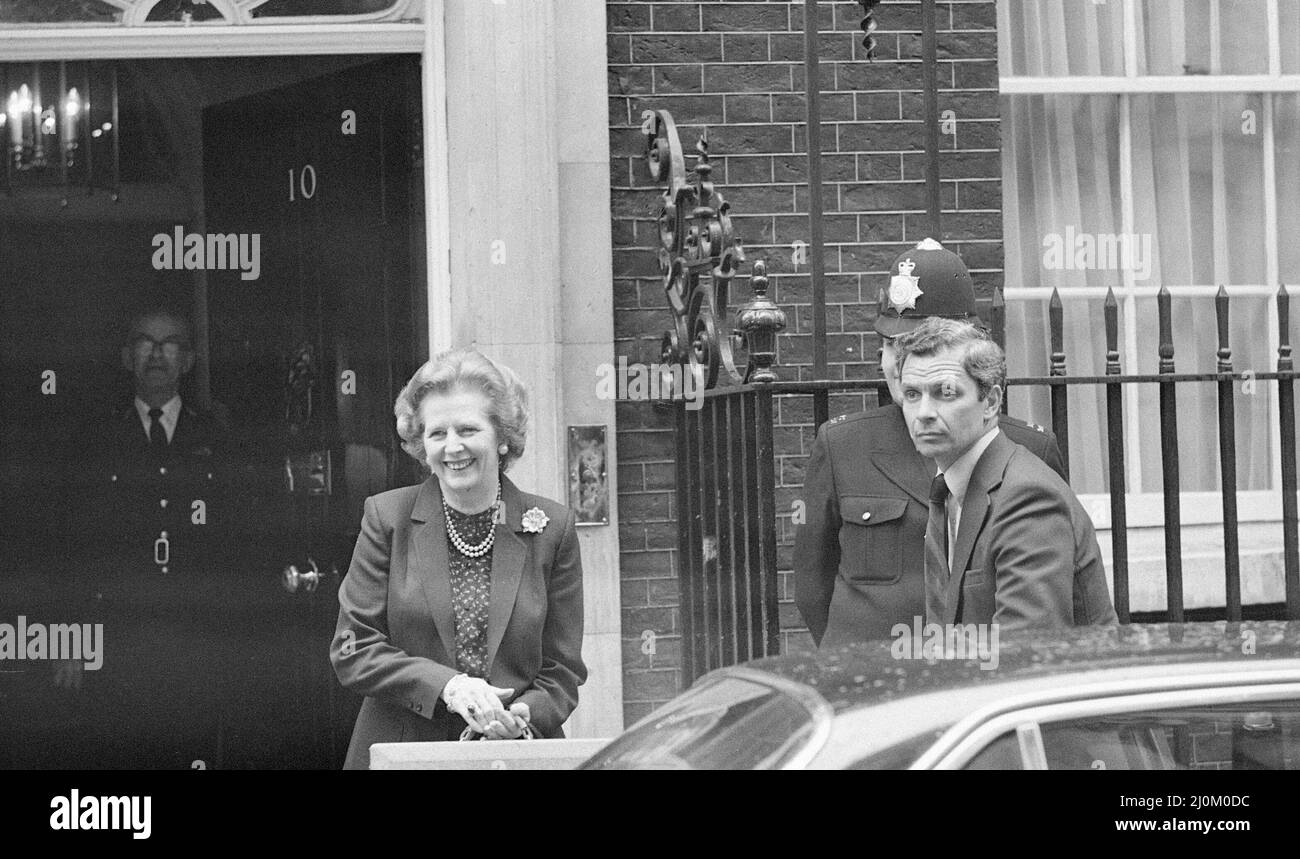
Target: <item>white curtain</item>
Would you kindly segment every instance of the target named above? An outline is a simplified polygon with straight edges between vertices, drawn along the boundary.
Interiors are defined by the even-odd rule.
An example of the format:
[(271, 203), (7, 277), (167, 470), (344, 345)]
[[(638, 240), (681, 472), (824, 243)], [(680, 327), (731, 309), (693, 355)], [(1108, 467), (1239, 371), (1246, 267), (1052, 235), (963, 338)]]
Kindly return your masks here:
[[(1217, 340), (1213, 298), (1179, 296), (1176, 286), (1266, 283), (1263, 96), (1256, 94), (1130, 95), (1133, 225), (1139, 250), (1148, 241), (1152, 258), (1135, 287), (1169, 286), (1173, 292), (1173, 338), (1178, 372), (1214, 372)], [(1077, 271), (1044, 265), (1044, 237), (1123, 234), (1121, 175), (1121, 96), (1002, 96), (1006, 286), (1060, 288), (1123, 286), (1123, 273), (1114, 266)], [(1049, 0), (1005, 0), (999, 4), (1000, 71), (1003, 76), (1123, 75), (1123, 4)], [(1268, 36), (1263, 3), (1219, 1), (1217, 48), (1210, 44), (1212, 1), (1151, 0), (1137, 4), (1137, 74), (1266, 73)], [(1219, 488), (1217, 396), (1214, 383), (1178, 384), (1181, 489), (1212, 492)], [(1069, 390), (1072, 484), (1080, 493), (1109, 492), (1104, 390), (1077, 385)], [(1300, 272), (1296, 140), (1300, 130), (1294, 96), (1277, 98), (1273, 138), (1276, 145), (1280, 276), (1295, 278)], [(1271, 420), (1273, 386), (1260, 383), (1252, 396), (1236, 397), (1238, 489), (1272, 489)], [(1162, 487), (1158, 395), (1154, 385), (1140, 385), (1137, 414), (1128, 408), (1127, 432), (1137, 434), (1136, 450), (1130, 446), (1128, 491), (1159, 492)], [(1105, 333), (1101, 298), (1068, 300), (1064, 301), (1067, 369), (1071, 375), (1101, 375), (1105, 367)], [(1049, 350), (1046, 300), (1009, 303), (1007, 337), (1011, 375), (1046, 375)], [(1269, 349), (1269, 297), (1233, 297), (1229, 345), (1235, 370), (1273, 370), (1277, 354)], [(1154, 297), (1120, 304), (1120, 350), (1124, 372), (1155, 373), (1158, 359), (1157, 310)], [(1011, 389), (1011, 411), (1043, 423), (1051, 418), (1045, 390)], [(1137, 340), (1137, 367), (1124, 352), (1129, 328)]]

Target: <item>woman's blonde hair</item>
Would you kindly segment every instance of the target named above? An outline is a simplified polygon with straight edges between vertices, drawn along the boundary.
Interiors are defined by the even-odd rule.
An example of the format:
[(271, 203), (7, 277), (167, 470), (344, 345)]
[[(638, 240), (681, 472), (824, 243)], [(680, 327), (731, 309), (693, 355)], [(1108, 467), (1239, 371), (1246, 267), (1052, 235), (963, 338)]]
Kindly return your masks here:
[(394, 407), (397, 432), (403, 440), (403, 449), (423, 465), (427, 465), (424, 447), (424, 426), (420, 414), (420, 407), (425, 398), (433, 394), (446, 394), (458, 390), (472, 391), (484, 394), (490, 404), (487, 415), (495, 431), (498, 444), (505, 443), (509, 449), (499, 459), (500, 471), (506, 471), (524, 452), (528, 417), (527, 390), (517, 374), (507, 366), (496, 362), (476, 350), (462, 348), (445, 351), (435, 356), (418, 369), (399, 394)]

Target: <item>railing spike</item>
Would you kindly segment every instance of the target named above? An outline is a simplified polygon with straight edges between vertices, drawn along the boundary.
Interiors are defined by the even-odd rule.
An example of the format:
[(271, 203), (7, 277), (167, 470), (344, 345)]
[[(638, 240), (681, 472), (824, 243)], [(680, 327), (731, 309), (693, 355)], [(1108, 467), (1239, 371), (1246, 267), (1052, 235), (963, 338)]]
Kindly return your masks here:
[[(1049, 302), (1049, 323), (1051, 350), (1049, 372), (1050, 376), (1058, 377), (1067, 375), (1064, 342), (1063, 304), (1058, 289), (1054, 287)], [(1063, 385), (1053, 385), (1050, 390), (1050, 400), (1053, 430), (1057, 438), (1065, 474), (1069, 476), (1069, 429), (1067, 388)]]
[(1107, 352), (1106, 359), (1106, 375), (1116, 375), (1120, 373), (1120, 366), (1118, 344), (1118, 303), (1112, 287), (1108, 289), (1103, 308), (1105, 325), (1106, 345)]
[[(1297, 504), (1297, 469), (1294, 378), (1288, 376), (1278, 378), (1278, 404), (1281, 456), (1283, 547), (1286, 617), (1293, 620), (1300, 619), (1300, 511)], [(1277, 360), (1278, 374), (1290, 374), (1293, 370), (1293, 361), (1289, 333), (1289, 293), (1284, 283), (1279, 285), (1277, 300), (1279, 346)]]
[(1158, 333), (1159, 373), (1173, 373), (1175, 369), (1174, 359), (1175, 353), (1172, 335), (1171, 310), (1171, 295), (1168, 287), (1162, 285), (1157, 295), (1158, 317)]
[(1238, 531), (1235, 414), (1233, 369), (1229, 344), (1229, 297), (1225, 287), (1221, 283), (1214, 297), (1218, 339), (1217, 370), (1221, 375), (1216, 384), (1218, 397), (1218, 424), (1221, 494), (1223, 517), (1226, 605), (1228, 622), (1240, 621), (1242, 617), (1242, 603)]
[[(1159, 397), (1164, 509), (1166, 591), (1169, 621), (1182, 624), (1185, 617), (1181, 555), (1181, 528), (1180, 485), (1176, 385), (1171, 380), (1159, 382)], [(1175, 370), (1171, 317), (1171, 295), (1168, 287), (1162, 285), (1157, 295), (1159, 330), (1159, 374), (1173, 374)]]
[(1215, 311), (1217, 327), (1218, 341), (1217, 357), (1218, 361), (1218, 372), (1231, 372), (1231, 351), (1229, 347), (1229, 298), (1225, 286), (1221, 284), (1218, 289), (1215, 296)]
[(1279, 332), (1279, 343), (1287, 348), (1287, 356), (1289, 361), (1290, 352), (1289, 333), (1289, 293), (1285, 284), (1279, 284), (1279, 289), (1276, 297), (1278, 314)]

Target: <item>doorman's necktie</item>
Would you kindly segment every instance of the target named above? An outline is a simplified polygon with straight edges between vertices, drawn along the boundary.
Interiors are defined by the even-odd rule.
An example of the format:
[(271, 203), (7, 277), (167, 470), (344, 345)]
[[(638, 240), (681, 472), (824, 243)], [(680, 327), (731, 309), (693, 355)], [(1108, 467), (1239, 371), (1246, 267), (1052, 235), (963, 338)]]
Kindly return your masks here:
[(925, 572), (927, 621), (938, 623), (943, 623), (943, 599), (950, 575), (948, 563), (948, 534), (946, 501), (950, 493), (943, 475), (938, 473), (932, 481), (929, 496), (929, 512), (925, 537)]
[(162, 409), (154, 407), (150, 409), (148, 413), (150, 419), (149, 436), (151, 449), (157, 452), (167, 451), (168, 441), (165, 429), (161, 421)]

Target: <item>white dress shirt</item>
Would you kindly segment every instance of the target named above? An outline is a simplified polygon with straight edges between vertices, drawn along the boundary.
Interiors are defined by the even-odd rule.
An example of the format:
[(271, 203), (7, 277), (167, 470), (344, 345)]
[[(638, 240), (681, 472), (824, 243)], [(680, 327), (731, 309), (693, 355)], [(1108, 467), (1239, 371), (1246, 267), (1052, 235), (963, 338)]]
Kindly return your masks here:
[[(163, 426), (170, 444), (177, 425), (181, 408), (181, 397), (176, 395), (161, 407), (163, 413), (159, 419)], [(134, 402), (147, 438), (149, 435), (151, 420), (149, 416), (150, 405), (137, 396)]]
[(937, 472), (943, 475), (949, 490), (949, 496), (946, 502), (948, 539), (947, 544), (947, 556), (950, 572), (953, 562), (953, 555), (956, 538), (959, 531), (961, 514), (970, 479), (974, 468), (987, 448), (997, 436), (999, 428), (995, 425), (982, 436), (944, 471)]

